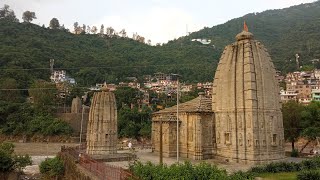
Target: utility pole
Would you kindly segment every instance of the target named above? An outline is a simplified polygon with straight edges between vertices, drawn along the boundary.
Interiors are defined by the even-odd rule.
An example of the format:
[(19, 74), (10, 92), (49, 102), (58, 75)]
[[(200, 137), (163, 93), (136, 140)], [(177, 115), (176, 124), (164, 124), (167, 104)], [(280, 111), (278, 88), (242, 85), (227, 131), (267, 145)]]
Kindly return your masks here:
[(83, 124), (84, 114), (84, 105), (82, 105), (82, 113), (80, 126), (80, 130), (79, 145), (79, 155), (81, 151), (82, 139)]
[(160, 156), (160, 160), (159, 161), (160, 165), (163, 164), (163, 139), (162, 135), (163, 137), (162, 130), (162, 117), (160, 117), (160, 123), (159, 121), (160, 131), (159, 129), (160, 133), (159, 131), (160, 135), (160, 138), (159, 136), (160, 142), (160, 146), (159, 150)]
[(298, 71), (300, 69), (300, 65), (299, 58), (300, 58), (299, 54), (295, 54), (296, 59), (296, 63), (297, 69)]
[(50, 69), (52, 75), (53, 73), (53, 69), (54, 63), (54, 59), (50, 59)]
[(177, 162), (179, 162), (179, 75), (177, 75), (177, 115), (176, 113), (177, 117)]

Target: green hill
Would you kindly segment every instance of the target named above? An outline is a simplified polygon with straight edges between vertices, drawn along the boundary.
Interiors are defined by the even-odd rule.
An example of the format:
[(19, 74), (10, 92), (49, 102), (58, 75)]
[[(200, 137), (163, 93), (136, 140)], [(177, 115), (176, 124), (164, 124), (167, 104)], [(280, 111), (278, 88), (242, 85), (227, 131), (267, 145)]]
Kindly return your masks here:
[(55, 68), (60, 69), (66, 69), (69, 74), (77, 79), (75, 80), (83, 85), (89, 85), (104, 81), (113, 82), (123, 80), (129, 76), (143, 77), (141, 75), (152, 74), (159, 71), (169, 73), (181, 73), (185, 79), (190, 81), (211, 80), (214, 69), (213, 62), (219, 57), (213, 57), (211, 48), (206, 48), (190, 46), (177, 47), (167, 46), (162, 47), (158, 46), (150, 46), (136, 41), (129, 38), (112, 37), (100, 37), (99, 35), (85, 34), (76, 35), (62, 30), (55, 30), (44, 28), (31, 24), (12, 22), (0, 19), (0, 59), (1, 77), (13, 78), (21, 82), (20, 87), (28, 87), (32, 79), (38, 78), (43, 79), (48, 79), (50, 74), (49, 63), (49, 59), (55, 59)]
[[(320, 58), (320, 30), (320, 0), (313, 3), (295, 6), (279, 10), (269, 10), (261, 13), (249, 14), (210, 28), (205, 28), (189, 35), (169, 42), (161, 46), (150, 46), (128, 38), (110, 37), (88, 34), (77, 35), (61, 30), (54, 30), (27, 23), (11, 22), (0, 18), (0, 79), (13, 78), (18, 82), (18, 88), (28, 88), (34, 79), (49, 79), (49, 59), (55, 59), (55, 69), (66, 69), (69, 75), (76, 78), (76, 81), (82, 85), (90, 85), (100, 82), (118, 82), (129, 76), (135, 76), (140, 78), (144, 75), (157, 72), (178, 73), (182, 75), (184, 81), (190, 82), (205, 81), (212, 81), (216, 65), (224, 46), (235, 41), (235, 35), (242, 30), (243, 21), (247, 22), (249, 29), (259, 41), (265, 44), (275, 63), (277, 69), (285, 72), (295, 70), (294, 55), (299, 52), (302, 64), (311, 64), (310, 60)], [(211, 44), (206, 45), (190, 40), (199, 38), (211, 39)]]
[(320, 1), (316, 1), (315, 3), (303, 4), (279, 10), (268, 10), (261, 13), (251, 13), (239, 18), (233, 19), (223, 24), (215, 26), (211, 28), (205, 28), (197, 32), (191, 33), (189, 36), (180, 38), (176, 41), (169, 42), (173, 44), (190, 44), (192, 39), (205, 38), (211, 40), (211, 45), (215, 46), (217, 50), (216, 52), (220, 53), (226, 45), (235, 41), (235, 35), (241, 31), (243, 26), (243, 22), (246, 21), (250, 32), (252, 32), (257, 40), (261, 41), (267, 48), (278, 70), (285, 71), (291, 71), (295, 70), (295, 54), (299, 54), (302, 65), (311, 64), (310, 60), (320, 58)]

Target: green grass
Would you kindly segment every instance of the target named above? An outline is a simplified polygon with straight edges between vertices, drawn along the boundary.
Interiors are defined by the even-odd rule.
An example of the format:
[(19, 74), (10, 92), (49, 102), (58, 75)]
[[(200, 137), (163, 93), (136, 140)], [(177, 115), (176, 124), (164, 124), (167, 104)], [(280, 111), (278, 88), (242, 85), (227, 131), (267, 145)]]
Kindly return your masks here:
[(258, 177), (264, 178), (262, 179), (264, 180), (296, 180), (297, 178), (296, 179), (297, 172), (283, 172), (281, 173), (263, 173), (258, 175)]

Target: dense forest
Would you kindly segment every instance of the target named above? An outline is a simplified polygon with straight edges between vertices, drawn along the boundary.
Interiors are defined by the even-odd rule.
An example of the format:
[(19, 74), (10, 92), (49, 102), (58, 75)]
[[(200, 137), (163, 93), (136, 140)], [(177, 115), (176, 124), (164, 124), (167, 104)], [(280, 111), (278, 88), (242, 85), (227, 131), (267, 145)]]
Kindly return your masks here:
[[(320, 55), (320, 44), (317, 37), (320, 37), (320, 1), (312, 3), (299, 5), (279, 10), (270, 10), (259, 13), (248, 14), (244, 16), (210, 28), (206, 27), (199, 31), (162, 45), (152, 46), (140, 42), (127, 37), (115, 36), (108, 36), (100, 34), (88, 34), (84, 33), (74, 34), (65, 30), (41, 27), (28, 22), (21, 23), (4, 18), (0, 18), (0, 58), (1, 78), (14, 78), (18, 83), (19, 88), (28, 88), (33, 79), (49, 79), (49, 59), (55, 59), (55, 69), (66, 69), (71, 76), (75, 77), (77, 82), (83, 85), (90, 85), (100, 82), (119, 82), (129, 76), (141, 77), (147, 74), (152, 74), (156, 72), (179, 73), (185, 82), (211, 81), (213, 76), (216, 65), (224, 46), (234, 41), (235, 35), (241, 31), (243, 21), (247, 22), (250, 31), (254, 34), (256, 38), (265, 44), (275, 63), (277, 69), (285, 72), (295, 70), (294, 56), (298, 53), (303, 64), (311, 64), (311, 59), (318, 59)], [(210, 39), (212, 44), (206, 45), (190, 40), (199, 38)]]

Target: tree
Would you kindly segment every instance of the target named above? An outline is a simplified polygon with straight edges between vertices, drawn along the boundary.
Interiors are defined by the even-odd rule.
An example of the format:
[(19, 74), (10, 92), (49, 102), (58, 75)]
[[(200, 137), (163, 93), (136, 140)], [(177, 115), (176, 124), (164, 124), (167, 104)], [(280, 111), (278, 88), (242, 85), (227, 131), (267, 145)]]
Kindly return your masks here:
[(89, 25), (88, 25), (86, 30), (88, 31), (85, 33), (90, 34), (91, 33), (91, 29)]
[(78, 22), (75, 22), (74, 25), (74, 33), (76, 34), (80, 34), (81, 33), (80, 29), (81, 29), (79, 26)]
[(59, 29), (60, 28), (60, 24), (58, 19), (56, 18), (52, 18), (50, 21), (49, 27), (52, 29)]
[(138, 42), (145, 43), (145, 38), (143, 36), (137, 35), (136, 39)]
[(2, 89), (7, 89), (9, 90), (4, 90), (1, 92), (0, 93), (0, 99), (5, 101), (12, 102), (18, 102), (22, 100), (23, 98), (19, 90), (15, 90), (18, 88), (18, 84), (16, 80), (12, 78), (2, 78), (4, 79), (0, 79), (0, 87), (2, 87)]
[(82, 29), (82, 33), (85, 34), (86, 32), (86, 26), (87, 25), (83, 24)]
[(32, 163), (31, 157), (28, 155), (19, 156), (15, 154), (14, 153), (14, 145), (11, 143), (6, 142), (2, 142), (0, 145), (0, 179), (7, 179), (8, 174), (15, 169), (20, 171), (25, 167), (28, 165), (31, 165)]
[(100, 34), (103, 35), (104, 33), (104, 25), (102, 23), (100, 29)]
[(121, 107), (131, 107), (131, 104), (133, 104), (137, 103), (137, 98), (139, 91), (136, 89), (135, 89), (128, 87), (120, 87), (114, 92), (117, 100), (117, 107), (118, 111)]
[(9, 21), (15, 22), (19, 22), (19, 21), (16, 17), (14, 11), (10, 9), (9, 5), (7, 5), (5, 4), (3, 8), (0, 9), (0, 19), (5, 19)]
[(24, 22), (30, 23), (33, 19), (37, 19), (36, 18), (35, 12), (27, 11), (26, 10), (23, 14), (22, 18)]
[(320, 102), (312, 102), (307, 106), (306, 106), (304, 111), (302, 113), (302, 124), (303, 130), (301, 134), (301, 136), (307, 139), (308, 140), (305, 145), (301, 148), (300, 152), (302, 152), (307, 145), (311, 142), (315, 140), (316, 138), (320, 136)]
[(110, 37), (112, 37), (114, 34), (114, 29), (111, 27), (107, 27), (106, 31), (106, 35)]
[(142, 108), (141, 112), (136, 108), (131, 109), (127, 107), (126, 107), (119, 109), (118, 127), (119, 135), (122, 137), (132, 137), (136, 138), (140, 136), (141, 137), (150, 137), (151, 135), (151, 114), (152, 110), (147, 107)]
[(300, 136), (300, 134), (302, 130), (301, 120), (302, 120), (301, 114), (303, 110), (304, 110), (302, 105), (299, 103), (295, 101), (290, 101), (286, 103), (284, 103), (282, 109), (283, 117), (284, 129), (285, 139), (291, 142), (292, 147), (292, 151), (295, 150), (295, 142)]
[(53, 105), (57, 105), (55, 104), (56, 102), (57, 90), (55, 84), (50, 82), (47, 82), (43, 80), (39, 80), (34, 82), (29, 90), (29, 94), (32, 98), (35, 106), (39, 111), (50, 111)]
[(125, 29), (123, 29), (118, 33), (122, 36), (120, 37), (127, 37), (127, 33), (126, 33)]
[(96, 26), (92, 26), (91, 31), (94, 35), (95, 34), (97, 33), (97, 27)]

